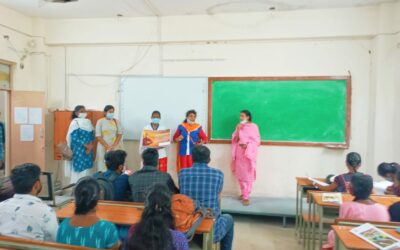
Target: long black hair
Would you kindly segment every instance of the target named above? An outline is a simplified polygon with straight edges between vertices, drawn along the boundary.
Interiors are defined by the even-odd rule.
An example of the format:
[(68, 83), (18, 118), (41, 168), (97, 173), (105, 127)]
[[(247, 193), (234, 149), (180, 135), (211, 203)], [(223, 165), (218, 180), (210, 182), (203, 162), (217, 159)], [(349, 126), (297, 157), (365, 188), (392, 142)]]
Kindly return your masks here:
[(351, 181), (352, 189), (354, 197), (355, 195), (354, 201), (367, 200), (371, 194), (373, 189), (373, 180), (371, 176), (362, 174), (361, 173), (357, 173), (352, 176)]
[(250, 111), (248, 110), (243, 110), (239, 113), (242, 113), (249, 117), (248, 121), (250, 121), (251, 123), (252, 119), (252, 115)]
[(171, 209), (171, 193), (167, 191), (168, 189), (165, 185), (159, 184), (155, 184), (148, 194), (145, 203), (145, 208), (140, 221), (135, 227), (133, 236), (129, 241), (126, 249), (137, 250), (174, 250), (172, 235), (170, 229), (174, 229), (174, 221)]
[(355, 152), (352, 152), (348, 154), (347, 153), (346, 160), (347, 165), (353, 169), (355, 173), (357, 172), (357, 168), (361, 165), (362, 162), (360, 154), (359, 154)]
[(76, 209), (75, 207), (75, 215), (84, 215), (86, 214), (97, 206), (98, 201), (100, 198), (100, 187), (97, 181), (92, 177), (82, 177), (78, 182), (74, 191)]
[(184, 121), (184, 123), (187, 123), (187, 117), (191, 114), (193, 114), (197, 116), (197, 112), (193, 109), (191, 110), (190, 110), (186, 112), (186, 116), (184, 117), (186, 117)]
[(71, 119), (73, 120), (74, 119), (79, 117), (75, 114), (80, 111), (80, 110), (85, 108), (85, 106), (81, 105), (77, 105), (74, 109), (72, 113)]
[(381, 177), (386, 177), (387, 174), (395, 174), (399, 171), (400, 167), (399, 164), (395, 163), (396, 162), (390, 163), (382, 162), (384, 163), (379, 164), (377, 169), (378, 173)]

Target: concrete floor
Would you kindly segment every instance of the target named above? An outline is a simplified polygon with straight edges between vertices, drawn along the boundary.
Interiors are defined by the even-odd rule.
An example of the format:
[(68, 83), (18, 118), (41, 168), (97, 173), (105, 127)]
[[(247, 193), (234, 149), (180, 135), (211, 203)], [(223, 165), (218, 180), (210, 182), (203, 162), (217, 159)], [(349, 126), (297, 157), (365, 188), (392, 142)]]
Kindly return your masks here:
[[(293, 219), (288, 219), (288, 223), (286, 228), (282, 227), (282, 218), (250, 215), (233, 215), (235, 223), (235, 233), (234, 237), (233, 250), (302, 250), (302, 246), (297, 243), (294, 232), (294, 223)], [(194, 242), (198, 241), (196, 240), (190, 244), (190, 250), (199, 250), (202, 248)], [(201, 242), (201, 238), (197, 239)]]

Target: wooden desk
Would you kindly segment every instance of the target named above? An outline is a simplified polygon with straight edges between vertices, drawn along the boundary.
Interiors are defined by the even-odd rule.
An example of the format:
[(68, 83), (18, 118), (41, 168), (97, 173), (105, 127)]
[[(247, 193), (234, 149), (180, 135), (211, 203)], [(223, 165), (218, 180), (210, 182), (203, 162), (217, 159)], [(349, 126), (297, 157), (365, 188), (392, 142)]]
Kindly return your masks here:
[[(102, 219), (113, 223), (119, 225), (126, 226), (130, 226), (136, 224), (140, 221), (143, 210), (143, 207), (136, 207), (141, 204), (135, 203), (125, 202), (99, 201), (97, 208), (97, 216)], [(200, 226), (196, 229), (196, 234), (203, 234), (203, 250), (213, 250), (213, 219), (204, 219)], [(61, 220), (72, 217), (74, 213), (75, 207), (74, 202), (70, 202), (65, 206), (57, 211), (56, 212), (57, 218)]]
[[(344, 250), (348, 249), (359, 250), (376, 250), (379, 249), (371, 245), (365, 241), (351, 233), (350, 230), (354, 228), (355, 227), (345, 226), (333, 225), (332, 228), (335, 233), (336, 237), (335, 249), (338, 250)], [(382, 230), (398, 239), (400, 239), (400, 234), (399, 234), (394, 230), (396, 229), (382, 229), (381, 227), (381, 231)]]
[[(305, 223), (303, 219), (303, 202), (307, 192), (305, 192), (306, 189), (310, 189), (314, 188), (311, 181), (306, 177), (296, 177), (297, 190), (296, 191), (296, 206), (295, 227), (295, 231), (297, 236), (300, 241), (303, 240), (303, 244), (305, 247), (305, 241), (304, 237), (305, 233)], [(322, 178), (314, 178), (316, 179), (323, 182), (326, 180)]]
[[(323, 193), (330, 193), (328, 192), (323, 192), (310, 192), (311, 199), (310, 203), (311, 205), (310, 209), (309, 214), (311, 216), (319, 216), (320, 219), (318, 223), (319, 224), (318, 229), (319, 249), (322, 247), (323, 239), (322, 240), (323, 232), (324, 210), (327, 209), (335, 209), (339, 210), (341, 204), (323, 202), (322, 199)], [(394, 203), (400, 201), (400, 197), (395, 196), (377, 195), (371, 195), (370, 199), (380, 204), (384, 205), (388, 207)], [(343, 202), (350, 202), (354, 200), (354, 197), (351, 195), (346, 193), (342, 193)], [(311, 224), (311, 228), (309, 233), (310, 237), (315, 235), (316, 222), (312, 220)], [(315, 249), (316, 242), (315, 237), (313, 237), (310, 244), (308, 249)], [(314, 219), (315, 217), (309, 217)]]

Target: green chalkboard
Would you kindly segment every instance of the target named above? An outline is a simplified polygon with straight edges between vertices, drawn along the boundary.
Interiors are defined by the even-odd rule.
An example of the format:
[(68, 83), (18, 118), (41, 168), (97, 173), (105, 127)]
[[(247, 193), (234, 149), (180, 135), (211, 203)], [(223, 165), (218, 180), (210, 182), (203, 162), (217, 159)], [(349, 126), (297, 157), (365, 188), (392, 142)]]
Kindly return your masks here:
[(238, 120), (240, 111), (244, 109), (250, 110), (253, 116), (253, 122), (259, 125), (262, 141), (266, 143), (287, 145), (294, 144), (309, 146), (348, 146), (350, 120), (351, 92), (351, 82), (349, 77), (293, 77), (291, 78), (209, 78), (209, 118), (208, 131), (212, 142), (229, 142)]

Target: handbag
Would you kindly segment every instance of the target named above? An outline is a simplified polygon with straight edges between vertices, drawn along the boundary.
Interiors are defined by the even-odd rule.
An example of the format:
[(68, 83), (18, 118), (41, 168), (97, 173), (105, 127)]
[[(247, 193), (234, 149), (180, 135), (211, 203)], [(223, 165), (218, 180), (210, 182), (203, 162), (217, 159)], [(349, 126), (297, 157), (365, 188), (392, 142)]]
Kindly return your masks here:
[(58, 151), (61, 155), (63, 159), (71, 161), (73, 158), (73, 153), (71, 149), (70, 148), (67, 143), (63, 142), (64, 143), (59, 143), (57, 146)]

